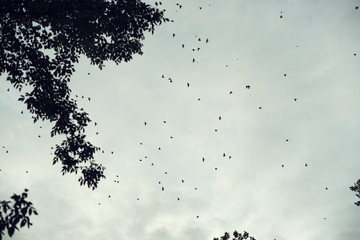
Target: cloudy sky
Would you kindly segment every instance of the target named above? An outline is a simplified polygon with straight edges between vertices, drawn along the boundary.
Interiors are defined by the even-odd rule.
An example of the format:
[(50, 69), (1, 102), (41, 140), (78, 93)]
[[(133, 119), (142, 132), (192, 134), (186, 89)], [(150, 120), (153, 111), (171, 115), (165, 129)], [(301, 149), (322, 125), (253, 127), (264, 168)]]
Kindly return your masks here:
[(52, 165), (52, 146), (61, 142), (61, 138), (50, 138), (51, 123), (43, 122), (34, 124), (24, 105), (17, 101), (19, 94), (14, 90), (6, 91), (10, 86), (2, 76), (0, 84), (0, 169), (0, 199), (4, 200), (28, 187), (30, 199), (40, 215), (32, 218), (33, 226), (15, 233), (13, 239), (51, 239), (56, 240), (71, 239), (194, 240), (210, 240), (221, 235), (226, 231), (247, 231), (258, 240), (267, 239), (287, 240), (344, 239), (359, 239), (360, 208), (355, 205), (356, 195), (348, 189), (360, 176), (360, 95), (360, 10), (354, 7), (360, 5), (360, 0), (225, 0), (180, 0), (181, 9), (172, 1), (163, 1), (167, 16), (175, 21), (158, 27), (153, 35), (147, 33), (143, 48), (144, 54), (135, 56), (131, 62), (118, 65), (109, 62), (101, 72), (84, 58), (77, 66), (71, 84), (73, 96), (78, 95), (78, 102), (98, 125), (91, 124), (87, 129), (88, 139), (105, 151), (96, 155), (96, 159), (105, 165), (107, 179), (102, 181), (95, 191), (79, 186), (76, 175), (60, 175), (61, 165)]

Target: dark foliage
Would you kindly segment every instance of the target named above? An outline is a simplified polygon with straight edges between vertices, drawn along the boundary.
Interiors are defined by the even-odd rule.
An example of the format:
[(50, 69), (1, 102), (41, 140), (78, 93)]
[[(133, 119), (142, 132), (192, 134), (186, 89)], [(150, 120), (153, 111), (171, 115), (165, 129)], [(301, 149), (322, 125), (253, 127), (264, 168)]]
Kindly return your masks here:
[[(354, 184), (354, 185), (350, 187), (350, 190), (356, 192), (357, 192), (356, 195), (359, 199), (360, 197), (360, 179), (355, 183)], [(355, 205), (360, 206), (360, 200), (354, 203), (357, 204)]]
[(145, 32), (153, 32), (155, 26), (168, 21), (164, 16), (164, 12), (138, 0), (114, 0), (110, 1), (102, 0), (41, 0), (37, 1), (21, 0), (2, 0), (0, 6), (0, 75), (5, 74), (13, 86), (21, 92), (25, 85), (33, 90), (23, 93), (18, 100), (25, 103), (35, 122), (39, 120), (54, 122), (50, 136), (61, 135), (66, 139), (56, 147), (53, 163), (62, 162), (62, 174), (81, 171), (82, 175), (79, 179), (80, 184), (95, 189), (100, 179), (105, 178), (104, 173), (105, 168), (94, 161), (94, 153), (101, 149), (86, 141), (85, 128), (91, 121), (86, 112), (78, 108), (75, 100), (70, 97), (70, 91), (68, 84), (74, 71), (74, 63), (78, 62), (80, 55), (84, 55), (90, 59), (92, 64), (97, 65), (101, 70), (104, 66), (104, 61), (110, 60), (117, 64), (131, 60), (133, 54), (142, 54), (141, 47)]
[(33, 214), (38, 215), (37, 210), (33, 207), (31, 202), (26, 201), (27, 195), (28, 190), (26, 188), (20, 196), (15, 194), (11, 197), (12, 201), (1, 201), (0, 204), (0, 240), (1, 240), (3, 235), (5, 235), (6, 229), (10, 238), (14, 234), (15, 230), (19, 230), (18, 226), (23, 227), (26, 225), (29, 229), (32, 224), (29, 217)]
[(233, 240), (242, 240), (246, 239), (253, 240), (257, 240), (253, 237), (249, 236), (249, 232), (248, 234), (245, 230), (243, 234), (239, 233), (235, 230), (233, 233), (233, 237), (232, 238), (228, 232), (223, 233), (225, 234), (219, 238), (214, 238), (214, 240), (219, 240), (219, 239), (223, 240), (227, 240), (231, 238)]

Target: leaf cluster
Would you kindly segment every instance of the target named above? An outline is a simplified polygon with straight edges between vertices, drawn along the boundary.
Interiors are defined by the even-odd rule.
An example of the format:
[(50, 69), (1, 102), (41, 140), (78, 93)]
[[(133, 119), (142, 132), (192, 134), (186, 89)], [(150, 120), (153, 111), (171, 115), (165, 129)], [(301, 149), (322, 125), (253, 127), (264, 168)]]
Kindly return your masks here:
[(142, 54), (141, 47), (145, 32), (154, 32), (155, 26), (168, 21), (164, 16), (164, 12), (138, 0), (129, 1), (125, 0), (42, 0), (38, 1), (18, 0), (2, 0), (0, 7), (0, 75), (5, 74), (12, 85), (21, 92), (24, 88), (31, 89), (20, 96), (19, 101), (24, 102), (31, 114), (34, 122), (47, 120), (54, 123), (50, 136), (60, 135), (65, 136), (65, 140), (56, 147), (53, 163), (62, 162), (62, 173), (77, 173), (79, 169), (83, 175), (79, 178), (80, 185), (85, 184), (90, 188), (95, 189), (99, 180), (105, 177), (103, 173), (105, 169), (102, 165), (95, 162), (94, 153), (101, 149), (86, 141), (85, 128), (91, 121), (84, 109), (79, 109), (75, 100), (70, 97), (71, 91), (68, 85), (72, 75), (75, 71), (74, 64), (78, 62), (81, 55), (88, 57), (94, 65), (102, 69), (105, 61), (113, 61), (117, 64), (123, 61), (130, 61), (133, 54)]
[(243, 234), (240, 233), (235, 230), (233, 233), (233, 237), (231, 237), (231, 235), (227, 232), (223, 233), (225, 234), (219, 238), (214, 238), (214, 240), (230, 240), (228, 239), (237, 240), (243, 240), (247, 239), (252, 240), (257, 240), (253, 237), (249, 236), (249, 233), (245, 231), (244, 232)]
[(11, 197), (12, 201), (1, 201), (0, 204), (0, 240), (6, 231), (11, 238), (15, 231), (16, 230), (20, 230), (18, 226), (22, 227), (27, 226), (29, 229), (32, 224), (29, 217), (33, 214), (38, 215), (38, 213), (34, 207), (33, 207), (31, 202), (27, 201), (26, 199), (28, 195), (28, 191), (26, 188), (23, 193), (20, 195), (15, 194)]
[[(357, 180), (356, 184), (355, 182), (353, 186), (350, 186), (350, 190), (356, 192), (357, 192), (356, 195), (359, 199), (360, 197), (360, 179), (358, 180)], [(360, 199), (359, 201), (358, 201), (354, 203), (358, 206), (360, 206)]]

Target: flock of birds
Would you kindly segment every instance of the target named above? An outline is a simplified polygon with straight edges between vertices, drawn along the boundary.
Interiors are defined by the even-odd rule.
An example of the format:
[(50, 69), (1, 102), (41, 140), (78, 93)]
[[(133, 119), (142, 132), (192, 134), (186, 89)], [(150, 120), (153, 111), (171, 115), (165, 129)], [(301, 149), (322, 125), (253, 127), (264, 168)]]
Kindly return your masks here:
[[(195, 34), (195, 37), (199, 43), (202, 42), (206, 44), (210, 44), (210, 40), (208, 38), (204, 38), (205, 40)], [(167, 190), (160, 180), (156, 182), (159, 186), (159, 190), (163, 192)], [(168, 79), (169, 83), (173, 83), (172, 77), (168, 77), (164, 74), (160, 74), (162, 79)], [(87, 99), (87, 101), (91, 101), (91, 98), (83, 96), (75, 95), (76, 99)], [(195, 52), (200, 51), (202, 47), (190, 47), (191, 52)], [(115, 175), (113, 182), (118, 184), (120, 183), (119, 179), (119, 175)], [(224, 152), (221, 156), (225, 158), (232, 159), (232, 156)], [(9, 150), (4, 146), (2, 146), (3, 153), (10, 154)], [(244, 88), (248, 91), (252, 90), (250, 85), (245, 85)], [(143, 126), (146, 127), (150, 127), (148, 121), (144, 121)], [(182, 9), (184, 7), (180, 4), (176, 3), (178, 10)], [(194, 56), (192, 59), (192, 63), (199, 63)], [(155, 2), (155, 6), (161, 6), (163, 2)], [(190, 88), (191, 86), (190, 82), (186, 82), (186, 88)], [(180, 45), (182, 49), (188, 48), (187, 47), (184, 43)], [(205, 157), (201, 157), (200, 161), (204, 163), (206, 162)], [(180, 196), (177, 196), (175, 200), (179, 202), (181, 201)], [(280, 19), (284, 18), (282, 10), (280, 13)], [(172, 33), (172, 37), (174, 38), (178, 35), (176, 33)], [(227, 93), (230, 95), (235, 94), (232, 90)], [(223, 117), (219, 115), (217, 120), (221, 121)], [(309, 163), (304, 163), (304, 167), (309, 167)], [(182, 184), (186, 184), (184, 179), (180, 179)], [(295, 97), (292, 101), (297, 102), (299, 99)], [(285, 168), (285, 164), (281, 164), (280, 168)], [(283, 73), (283, 77), (287, 77), (287, 73)], [(155, 166), (154, 162), (150, 162), (151, 166)], [(159, 146), (157, 150), (160, 151), (163, 149)], [(358, 10), (360, 6), (355, 6), (355, 9)], [(114, 150), (109, 151), (113, 156)], [(194, 190), (197, 191), (199, 187), (194, 187)], [(136, 200), (140, 202), (140, 197), (137, 197)], [(111, 198), (111, 194), (108, 194), (107, 198)], [(164, 119), (163, 124), (165, 124), (168, 122)], [(139, 159), (140, 162), (146, 162), (142, 159)], [(219, 167), (215, 167), (214, 170), (217, 171)], [(165, 171), (164, 174), (167, 175), (169, 171)], [(94, 125), (95, 127), (98, 125), (95, 121)], [(101, 149), (101, 153), (105, 153), (105, 151)], [(201, 216), (197, 215), (194, 217), (198, 218)], [(24, 114), (24, 111), (22, 109), (21, 114)], [(289, 142), (289, 139), (285, 139), (286, 142)], [(261, 110), (262, 108), (261, 106), (257, 107)], [(100, 134), (96, 130), (96, 135)], [(326, 192), (329, 187), (325, 187)], [(24, 171), (28, 174), (29, 170)], [(199, 10), (202, 10), (202, 7), (199, 7)], [(173, 136), (170, 136), (170, 139), (173, 139)], [(140, 145), (143, 145), (143, 142), (140, 142)], [(101, 205), (101, 202), (98, 202), (98, 205)], [(8, 93), (11, 89), (7, 89)], [(198, 98), (197, 100), (199, 101), (202, 99)], [(215, 133), (219, 130), (215, 129)], [(147, 155), (143, 158), (147, 159)], [(38, 135), (39, 139), (42, 136)], [(224, 66), (228, 68), (228, 65)], [(2, 170), (0, 167), (0, 173)], [(353, 54), (356, 56), (356, 53)], [(90, 75), (90, 73), (87, 74)]]

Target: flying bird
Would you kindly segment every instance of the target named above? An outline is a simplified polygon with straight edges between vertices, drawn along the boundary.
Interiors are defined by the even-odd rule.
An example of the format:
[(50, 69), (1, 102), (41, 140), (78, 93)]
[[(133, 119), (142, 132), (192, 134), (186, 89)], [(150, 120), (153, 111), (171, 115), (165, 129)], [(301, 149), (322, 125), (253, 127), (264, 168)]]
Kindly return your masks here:
[(190, 85), (190, 83), (187, 83), (187, 87), (191, 86)]
[(195, 60), (194, 57), (192, 61), (194, 64)]
[(305, 164), (306, 168), (308, 165), (306, 162)]
[(247, 84), (246, 89), (250, 89), (250, 85), (248, 85)]
[(164, 191), (164, 187), (162, 187), (162, 191)]
[(206, 39), (206, 43), (210, 42), (208, 41), (210, 40)]
[(203, 163), (205, 160), (204, 156), (202, 159)]

